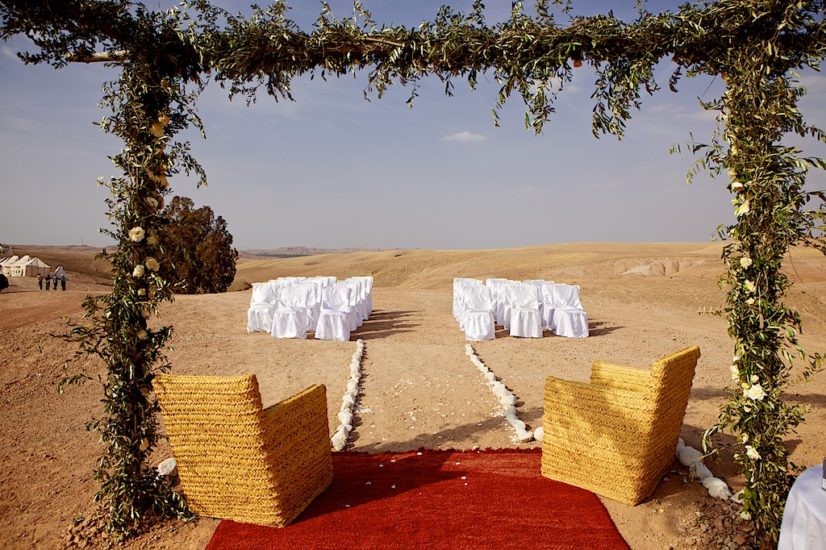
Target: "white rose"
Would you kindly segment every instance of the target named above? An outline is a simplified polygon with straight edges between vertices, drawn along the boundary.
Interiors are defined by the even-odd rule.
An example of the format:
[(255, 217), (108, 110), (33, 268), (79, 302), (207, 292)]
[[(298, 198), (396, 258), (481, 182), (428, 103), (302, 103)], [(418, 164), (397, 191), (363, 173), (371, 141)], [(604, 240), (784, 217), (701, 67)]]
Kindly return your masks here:
[(136, 278), (139, 278), (144, 276), (145, 270), (144, 266), (139, 264), (133, 269), (132, 276)]
[(756, 288), (755, 283), (749, 280), (745, 280), (747, 281), (744, 281), (744, 287), (747, 292), (751, 293), (755, 292)]
[(751, 520), (751, 514), (748, 512), (744, 511), (740, 513), (740, 518), (747, 521)]
[(743, 444), (747, 443), (749, 439), (749, 435), (747, 434), (743, 434), (741, 439)]
[(145, 233), (144, 229), (139, 226), (136, 226), (129, 230), (128, 235), (131, 241), (135, 242), (139, 242), (144, 239)]
[(759, 382), (759, 377), (756, 375), (752, 375), (750, 379), (753, 385)]
[(738, 217), (739, 216), (749, 213), (750, 209), (749, 201), (745, 201), (736, 209), (735, 213)]
[(733, 364), (730, 367), (731, 376), (732, 380), (736, 381), (739, 380), (739, 370), (737, 366)]
[(750, 257), (746, 256), (740, 259), (740, 265), (745, 269), (749, 268), (753, 263), (752, 259)]
[(736, 182), (732, 182), (730, 187), (733, 192), (738, 192), (743, 190), (744, 189), (744, 185), (740, 182), (734, 181)]
[(146, 267), (152, 271), (158, 271), (160, 267), (159, 263), (156, 259), (152, 257), (148, 257), (145, 261)]
[(753, 460), (759, 460), (761, 457), (759, 453), (751, 446), (750, 445), (746, 445), (745, 447), (746, 451), (746, 455)]
[(746, 300), (746, 304), (749, 305), (753, 305), (755, 303), (755, 299), (753, 298), (749, 298)]
[(745, 396), (752, 400), (759, 401), (763, 400), (766, 394), (764, 390), (760, 384), (753, 384), (749, 389), (745, 391)]

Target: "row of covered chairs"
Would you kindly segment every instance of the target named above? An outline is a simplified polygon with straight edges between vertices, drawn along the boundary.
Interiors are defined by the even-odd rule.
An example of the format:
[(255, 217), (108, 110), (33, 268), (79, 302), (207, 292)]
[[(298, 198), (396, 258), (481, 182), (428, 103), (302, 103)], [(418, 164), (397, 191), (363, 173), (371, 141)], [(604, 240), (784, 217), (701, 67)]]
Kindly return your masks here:
[(539, 338), (546, 329), (559, 336), (572, 337), (588, 337), (588, 319), (579, 298), (580, 286), (541, 280), (514, 281), (498, 278), (489, 278), (483, 283), (478, 279), (455, 278), (453, 288), (453, 314), (468, 340), (487, 340), (495, 338), (495, 325), (500, 325), (509, 330), (510, 336)]
[(359, 328), (372, 312), (372, 277), (352, 277), (339, 282), (333, 277), (285, 277), (259, 283), (254, 283), (247, 318), (247, 332), (268, 332), (275, 338), (306, 338), (307, 332), (314, 332), (316, 339), (348, 341), (351, 332)]

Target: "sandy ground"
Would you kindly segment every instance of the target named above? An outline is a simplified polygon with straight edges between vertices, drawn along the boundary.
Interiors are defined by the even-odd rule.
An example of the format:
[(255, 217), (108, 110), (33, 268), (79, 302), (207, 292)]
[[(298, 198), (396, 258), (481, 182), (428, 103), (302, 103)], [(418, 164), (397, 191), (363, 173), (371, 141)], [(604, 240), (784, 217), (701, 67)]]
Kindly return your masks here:
[[(364, 377), (350, 449), (371, 452), (427, 448), (512, 447), (538, 445), (516, 443), (493, 395), (464, 353), (465, 341), (451, 315), (451, 281), (453, 276), (540, 278), (582, 284), (582, 301), (592, 323), (590, 339), (512, 339), (500, 330), (495, 341), (474, 344), (479, 356), (519, 398), (518, 414), (533, 428), (541, 421), (543, 380), (549, 375), (587, 381), (591, 360), (604, 359), (645, 367), (654, 358), (688, 345), (699, 344), (702, 352), (681, 435), (690, 445), (699, 446), (701, 432), (713, 422), (730, 384), (728, 369), (732, 347), (722, 318), (698, 312), (720, 306), (723, 296), (715, 283), (721, 269), (718, 245), (622, 245), (584, 244), (497, 251), (397, 251), (327, 255), (296, 259), (241, 261), (235, 285), (291, 274), (375, 275), (373, 317), (352, 337), (365, 339)], [(99, 450), (95, 435), (84, 430), (83, 424), (99, 413), (100, 387), (92, 382), (58, 395), (54, 389), (75, 349), (58, 335), (66, 332), (65, 317), (78, 319), (83, 296), (100, 288), (92, 279), (85, 285), (70, 273), (70, 290), (46, 293), (25, 282), (0, 293), (0, 403), (0, 544), (10, 548), (56, 547), (74, 518), (89, 513), (96, 486), (91, 474)], [(160, 320), (176, 327), (169, 356), (176, 372), (198, 374), (257, 373), (265, 407), (315, 382), (326, 384), (331, 431), (346, 383), (354, 343), (278, 340), (263, 334), (246, 334), (245, 319), (249, 290), (218, 295), (182, 296), (163, 308)], [(686, 481), (678, 468), (648, 501), (634, 508), (603, 499), (617, 526), (634, 549), (688, 548), (694, 515), (706, 493), (696, 482)], [(806, 331), (802, 340), (809, 351), (826, 351), (826, 260), (806, 250), (794, 254), (794, 287), (788, 300), (800, 310)], [(790, 443), (793, 461), (804, 466), (821, 462), (826, 444), (826, 375), (820, 374), (808, 383), (795, 386), (788, 396), (813, 408)], [(127, 545), (134, 548), (204, 548), (218, 521), (204, 518), (188, 524), (170, 522)], [(735, 489), (743, 485), (725, 447), (720, 460), (709, 466)], [(87, 358), (69, 367), (98, 375), (99, 365)], [(154, 457), (158, 462), (171, 454), (163, 445)]]

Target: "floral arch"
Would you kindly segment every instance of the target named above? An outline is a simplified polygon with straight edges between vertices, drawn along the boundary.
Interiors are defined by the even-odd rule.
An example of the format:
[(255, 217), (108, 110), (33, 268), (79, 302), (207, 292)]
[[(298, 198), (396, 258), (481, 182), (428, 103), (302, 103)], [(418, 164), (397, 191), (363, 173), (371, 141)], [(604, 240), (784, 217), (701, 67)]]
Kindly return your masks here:
[[(187, 127), (203, 128), (195, 107), (206, 74), (234, 94), (252, 100), (261, 88), (276, 99), (290, 99), (290, 80), (304, 73), (339, 76), (358, 69), (368, 69), (367, 90), (379, 96), (392, 84), (410, 85), (413, 100), (419, 78), (436, 76), (449, 94), (454, 79), (464, 79), (473, 87), (481, 73), (492, 74), (500, 86), (495, 112), (515, 93), (527, 104), (526, 124), (538, 133), (551, 115), (559, 83), (569, 82), (574, 69), (586, 63), (595, 69), (593, 132), (621, 136), (632, 110), (640, 106), (641, 93), (658, 90), (651, 68), (661, 59), (671, 57), (677, 65), (668, 85), (675, 90), (681, 75), (718, 74), (727, 84), (725, 95), (703, 106), (717, 112), (717, 129), (707, 144), (692, 147), (700, 155), (695, 168), (726, 174), (738, 221), (721, 232), (730, 241), (723, 251), (727, 300), (723, 310), (733, 342), (732, 377), (738, 384), (708, 436), (723, 428), (737, 435), (741, 450), (735, 455), (747, 480), (743, 506), (762, 534), (775, 539), (792, 476), (783, 439), (802, 419), (801, 408), (782, 399), (795, 363), (804, 378), (820, 369), (823, 358), (799, 347), (800, 315), (783, 304), (790, 282), (780, 269), (783, 258), (792, 245), (809, 245), (826, 252), (822, 223), (826, 215), (826, 196), (804, 189), (809, 168), (826, 168), (826, 159), (802, 157), (799, 150), (782, 144), (788, 132), (826, 141), (825, 133), (805, 121), (795, 105), (804, 92), (793, 77), (800, 67), (818, 67), (826, 53), (825, 1), (734, 0), (681, 5), (678, 11), (655, 14), (642, 10), (637, 20), (627, 24), (609, 15), (571, 18), (565, 26), (557, 23), (558, 11), (570, 14), (566, 1), (556, 11), (540, 0), (531, 16), (516, 1), (508, 21), (488, 27), (481, 0), (466, 15), (443, 7), (435, 18), (414, 28), (378, 25), (357, 0), (353, 19), (339, 20), (324, 6), (312, 33), (303, 31), (289, 19), (284, 1), (254, 11), (250, 18), (233, 15), (203, 0), (192, 0), (181, 9), (154, 11), (128, 0), (70, 0), (63, 2), (0, 0), (0, 36), (27, 35), (36, 49), (21, 56), (28, 63), (47, 63), (59, 68), (71, 62), (103, 62), (121, 66), (120, 78), (104, 85), (103, 105), (110, 111), (100, 125), (125, 143), (113, 160), (123, 175), (104, 182), (112, 194), (107, 202), (117, 251), (110, 255), (115, 283), (111, 294), (84, 302), (89, 323), (72, 329), (82, 353), (98, 354), (109, 369), (104, 388), (105, 416), (94, 423), (108, 449), (98, 462), (99, 498), (108, 505), (111, 530), (129, 535), (148, 511), (167, 515), (187, 514), (186, 505), (144, 462), (157, 439), (156, 403), (150, 392), (152, 376), (171, 367), (162, 353), (172, 327), (152, 328), (148, 322), (162, 301), (173, 299), (172, 287), (156, 273), (164, 254), (157, 237), (162, 228), (159, 213), (168, 190), (168, 178), (182, 171), (207, 179), (187, 143), (174, 140)], [(81, 373), (66, 380), (82, 381)]]

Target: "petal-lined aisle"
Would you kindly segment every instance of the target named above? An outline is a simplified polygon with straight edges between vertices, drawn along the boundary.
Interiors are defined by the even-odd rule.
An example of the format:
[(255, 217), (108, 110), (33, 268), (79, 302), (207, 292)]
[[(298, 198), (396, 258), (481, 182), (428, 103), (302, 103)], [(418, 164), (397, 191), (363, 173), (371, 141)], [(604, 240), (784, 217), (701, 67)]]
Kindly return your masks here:
[(513, 447), (512, 431), (505, 422), (500, 404), (465, 355), (465, 341), (461, 332), (457, 330), (450, 309), (450, 292), (434, 290), (415, 290), (374, 287), (374, 311), (370, 319), (352, 337), (365, 339), (366, 347), (363, 369), (362, 393), (356, 413), (355, 431), (351, 438), (353, 450), (373, 452), (409, 450), (423, 447), (432, 448)]

